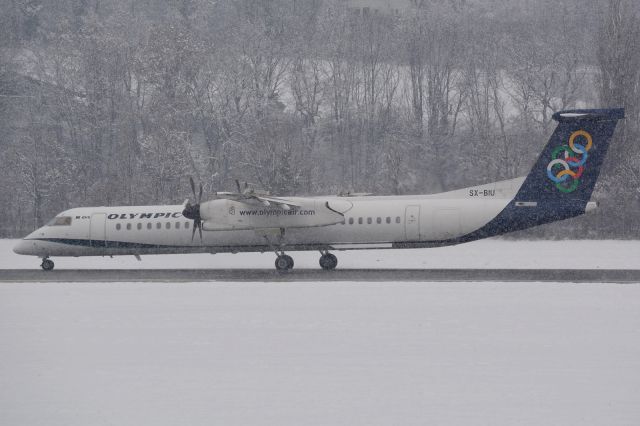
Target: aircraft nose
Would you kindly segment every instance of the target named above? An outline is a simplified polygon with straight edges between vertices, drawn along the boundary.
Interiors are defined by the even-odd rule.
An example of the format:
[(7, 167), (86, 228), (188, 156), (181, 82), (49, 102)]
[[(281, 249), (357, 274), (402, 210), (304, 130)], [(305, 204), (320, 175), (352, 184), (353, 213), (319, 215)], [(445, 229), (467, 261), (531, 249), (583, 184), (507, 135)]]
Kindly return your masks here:
[(33, 242), (28, 240), (24, 239), (20, 241), (14, 246), (13, 250), (16, 254), (25, 255), (32, 255), (34, 254), (34, 250), (35, 248)]

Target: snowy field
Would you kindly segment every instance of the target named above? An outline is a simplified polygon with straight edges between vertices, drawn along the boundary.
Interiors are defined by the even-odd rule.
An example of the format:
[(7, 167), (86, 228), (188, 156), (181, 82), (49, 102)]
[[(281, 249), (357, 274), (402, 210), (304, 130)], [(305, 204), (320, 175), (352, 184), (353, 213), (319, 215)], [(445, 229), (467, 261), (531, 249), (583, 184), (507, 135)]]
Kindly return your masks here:
[(0, 424), (5, 425), (555, 425), (640, 425), (640, 285), (517, 283), (285, 283), (204, 283), (182, 284), (137, 283), (0, 284)]
[[(640, 285), (544, 283), (366, 283), (362, 282), (248, 283), (0, 283), (0, 426), (133, 425), (630, 425), (640, 425)], [(617, 268), (637, 268), (639, 242), (516, 242), (493, 240), (440, 249), (338, 253), (342, 267)], [(134, 259), (55, 259), (59, 268), (212, 267), (272, 267), (273, 255), (240, 254), (236, 255), (150, 256), (138, 262)], [(11, 241), (1, 242), (0, 269), (37, 267), (37, 259), (10, 254)], [(294, 253), (298, 267), (318, 268), (316, 253)]]
[[(425, 249), (391, 250), (336, 251), (339, 262), (338, 268), (366, 268), (391, 269), (396, 268), (419, 269), (456, 268), (489, 268), (501, 269), (505, 268), (594, 269), (600, 268), (615, 269), (640, 269), (640, 241), (593, 240), (563, 241), (508, 241), (497, 239), (489, 239), (455, 246)], [(162, 255), (142, 256), (142, 261), (137, 261), (133, 256), (76, 258), (53, 258), (57, 269), (121, 269), (248, 268), (274, 268), (275, 255), (271, 253), (241, 253), (237, 254), (215, 254)], [(41, 261), (34, 257), (17, 255), (11, 250), (18, 240), (0, 240), (0, 269), (38, 269)], [(294, 257), (296, 269), (307, 268), (318, 269), (319, 254), (315, 252), (288, 252)]]

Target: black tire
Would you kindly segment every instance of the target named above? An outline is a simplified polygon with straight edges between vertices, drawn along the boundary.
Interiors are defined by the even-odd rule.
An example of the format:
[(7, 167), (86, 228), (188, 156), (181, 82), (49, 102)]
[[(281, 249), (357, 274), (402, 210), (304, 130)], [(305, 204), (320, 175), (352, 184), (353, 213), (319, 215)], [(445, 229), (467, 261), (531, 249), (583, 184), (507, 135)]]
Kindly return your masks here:
[(287, 255), (281, 255), (276, 258), (275, 262), (275, 266), (278, 271), (283, 271), (292, 269), (294, 265), (294, 261), (292, 257)]
[(53, 261), (49, 259), (43, 259), (41, 266), (44, 271), (49, 271), (53, 270), (55, 265)]
[(324, 269), (327, 270), (331, 270), (336, 268), (338, 263), (337, 257), (331, 253), (327, 253), (327, 254), (321, 256), (319, 262), (320, 266)]

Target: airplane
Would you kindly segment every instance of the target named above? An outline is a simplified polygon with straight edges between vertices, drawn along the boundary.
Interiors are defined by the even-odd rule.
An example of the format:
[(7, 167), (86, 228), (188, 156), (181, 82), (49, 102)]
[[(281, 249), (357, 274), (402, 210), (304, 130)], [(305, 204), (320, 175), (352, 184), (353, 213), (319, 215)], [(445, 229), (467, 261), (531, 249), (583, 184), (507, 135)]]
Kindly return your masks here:
[(140, 255), (178, 253), (272, 252), (276, 254), (275, 267), (279, 272), (293, 269), (294, 261), (285, 251), (315, 250), (320, 252), (319, 265), (327, 271), (336, 268), (338, 261), (332, 251), (360, 249), (402, 249), (447, 246), (487, 238), (581, 215), (597, 207), (591, 196), (618, 120), (624, 119), (624, 109), (579, 109), (556, 112), (552, 117), (559, 124), (527, 176), (430, 195), (378, 196), (367, 194), (347, 194), (319, 197), (277, 197), (237, 182), (237, 192), (218, 192), (202, 203), (202, 184), (197, 195), (194, 180), (190, 179), (194, 200), (187, 200), (181, 205), (97, 207), (74, 208), (60, 213), (48, 223), (22, 239), (14, 248), (15, 253), (42, 258), (41, 269), (51, 271), (55, 264), (49, 257), (66, 256), (93, 256)]

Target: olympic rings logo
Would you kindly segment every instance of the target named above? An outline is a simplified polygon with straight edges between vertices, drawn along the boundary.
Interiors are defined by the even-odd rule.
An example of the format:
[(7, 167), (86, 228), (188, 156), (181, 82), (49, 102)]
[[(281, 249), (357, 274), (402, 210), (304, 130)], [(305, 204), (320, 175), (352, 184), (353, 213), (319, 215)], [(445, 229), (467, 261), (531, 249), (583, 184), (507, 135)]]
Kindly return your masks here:
[[(583, 130), (577, 130), (570, 135), (568, 145), (563, 145), (556, 148), (552, 151), (552, 158), (547, 167), (547, 175), (560, 191), (564, 193), (570, 193), (577, 189), (580, 182), (580, 178), (584, 171), (586, 162), (588, 158), (588, 152), (592, 147), (593, 143), (591, 135), (587, 132)], [(575, 139), (581, 136), (584, 140), (585, 144), (580, 144)]]

